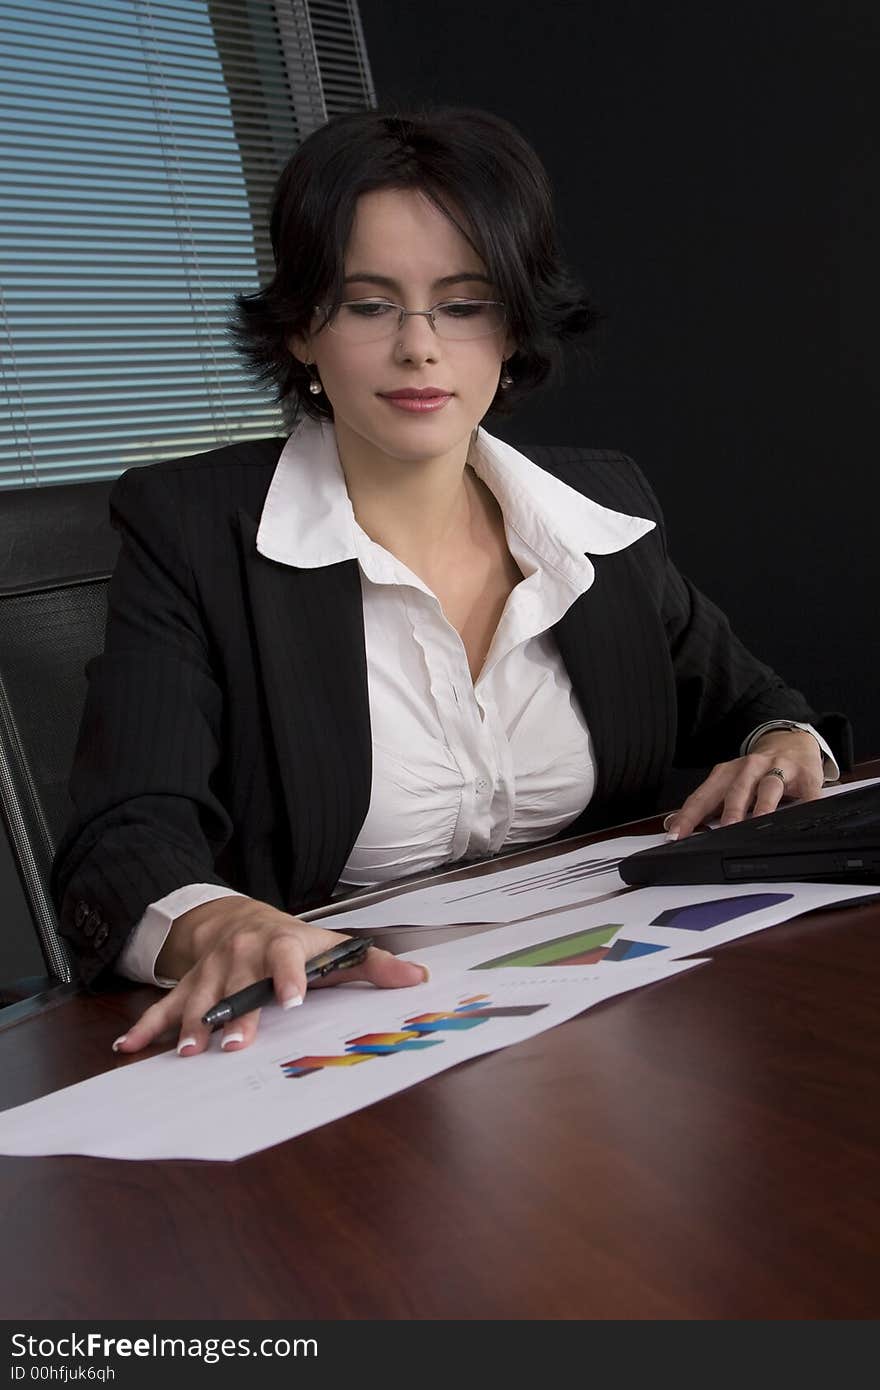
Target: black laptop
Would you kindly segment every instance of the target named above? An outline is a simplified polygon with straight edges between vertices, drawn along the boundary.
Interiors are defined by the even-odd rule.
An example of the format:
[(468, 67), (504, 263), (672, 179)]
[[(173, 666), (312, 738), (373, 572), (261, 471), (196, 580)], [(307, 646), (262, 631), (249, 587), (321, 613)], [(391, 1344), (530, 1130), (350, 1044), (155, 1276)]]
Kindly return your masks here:
[(623, 881), (631, 885), (726, 883), (773, 881), (800, 881), (880, 883), (880, 783), (812, 801), (798, 803), (756, 818), (695, 834), (680, 841), (666, 843), (628, 856), (617, 866)]

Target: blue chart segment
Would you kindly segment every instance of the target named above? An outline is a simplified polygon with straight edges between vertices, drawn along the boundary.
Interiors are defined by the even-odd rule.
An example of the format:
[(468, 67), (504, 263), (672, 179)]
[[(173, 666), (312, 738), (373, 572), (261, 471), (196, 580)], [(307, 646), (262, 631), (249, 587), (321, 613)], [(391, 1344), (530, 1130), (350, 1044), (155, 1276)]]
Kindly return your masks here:
[(667, 949), (661, 945), (618, 939), (607, 952), (604, 958), (605, 962), (617, 962), (626, 961)]
[(704, 931), (746, 915), (760, 911), (792, 899), (794, 895), (790, 893), (758, 893), (717, 899), (666, 909), (653, 919), (651, 924), (683, 930)]

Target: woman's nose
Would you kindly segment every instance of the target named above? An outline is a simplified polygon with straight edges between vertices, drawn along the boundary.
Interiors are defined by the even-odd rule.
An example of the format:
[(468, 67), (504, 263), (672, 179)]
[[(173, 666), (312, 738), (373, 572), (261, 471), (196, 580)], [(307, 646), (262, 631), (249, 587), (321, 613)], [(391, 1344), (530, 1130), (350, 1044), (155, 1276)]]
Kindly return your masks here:
[(436, 360), (438, 353), (438, 339), (427, 316), (412, 314), (405, 318), (395, 337), (395, 349), (398, 360)]

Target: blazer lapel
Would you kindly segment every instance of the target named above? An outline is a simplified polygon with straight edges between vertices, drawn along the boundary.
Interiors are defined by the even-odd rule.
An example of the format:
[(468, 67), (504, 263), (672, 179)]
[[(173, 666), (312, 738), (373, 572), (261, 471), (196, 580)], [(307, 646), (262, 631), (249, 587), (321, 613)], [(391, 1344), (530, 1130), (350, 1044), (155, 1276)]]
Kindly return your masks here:
[(553, 631), (592, 737), (596, 762), (596, 791), (583, 816), (565, 832), (568, 836), (595, 825), (619, 822), (648, 812), (670, 764), (675, 743), (675, 695), (672, 671), (662, 620), (629, 549), (611, 555), (592, 557), (597, 574), (593, 585), (568, 610)]
[(301, 911), (326, 897), (337, 882), (369, 808), (372, 772), (371, 734), (360, 574), (356, 560), (314, 569), (300, 569), (265, 558), (256, 549), (257, 522), (241, 509), (238, 513), (254, 629), (281, 780), (290, 821), (293, 854), (289, 906)]

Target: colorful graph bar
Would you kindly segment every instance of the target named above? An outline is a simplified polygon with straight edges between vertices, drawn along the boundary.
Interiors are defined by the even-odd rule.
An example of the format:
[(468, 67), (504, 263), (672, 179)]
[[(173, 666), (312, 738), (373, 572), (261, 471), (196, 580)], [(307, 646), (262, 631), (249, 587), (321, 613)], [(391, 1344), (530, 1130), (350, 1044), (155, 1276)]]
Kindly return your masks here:
[(483, 962), (470, 969), (483, 970), (507, 967), (535, 967), (562, 966), (597, 963), (607, 955), (607, 942), (620, 930), (621, 923), (603, 925), (584, 932), (572, 934), (542, 942)]
[(405, 1020), (402, 1030), (389, 1033), (368, 1033), (345, 1042), (346, 1053), (336, 1056), (304, 1056), (280, 1064), (285, 1077), (293, 1079), (310, 1075), (325, 1068), (354, 1065), (378, 1056), (386, 1056), (440, 1045), (444, 1039), (431, 1037), (436, 1032), (453, 1031), (475, 1027), (494, 1019), (506, 1017), (526, 1017), (548, 1006), (544, 1004), (532, 1005), (492, 1006), (489, 995), (477, 995), (461, 1000), (455, 1009), (421, 1014)]
[(689, 931), (705, 931), (748, 914), (760, 911), (791, 899), (795, 896), (790, 893), (758, 893), (717, 899), (665, 909), (652, 920), (651, 924)]
[(608, 962), (624, 962), (667, 949), (661, 945), (635, 941), (630, 941), (620, 938), (609, 948), (604, 960)]

